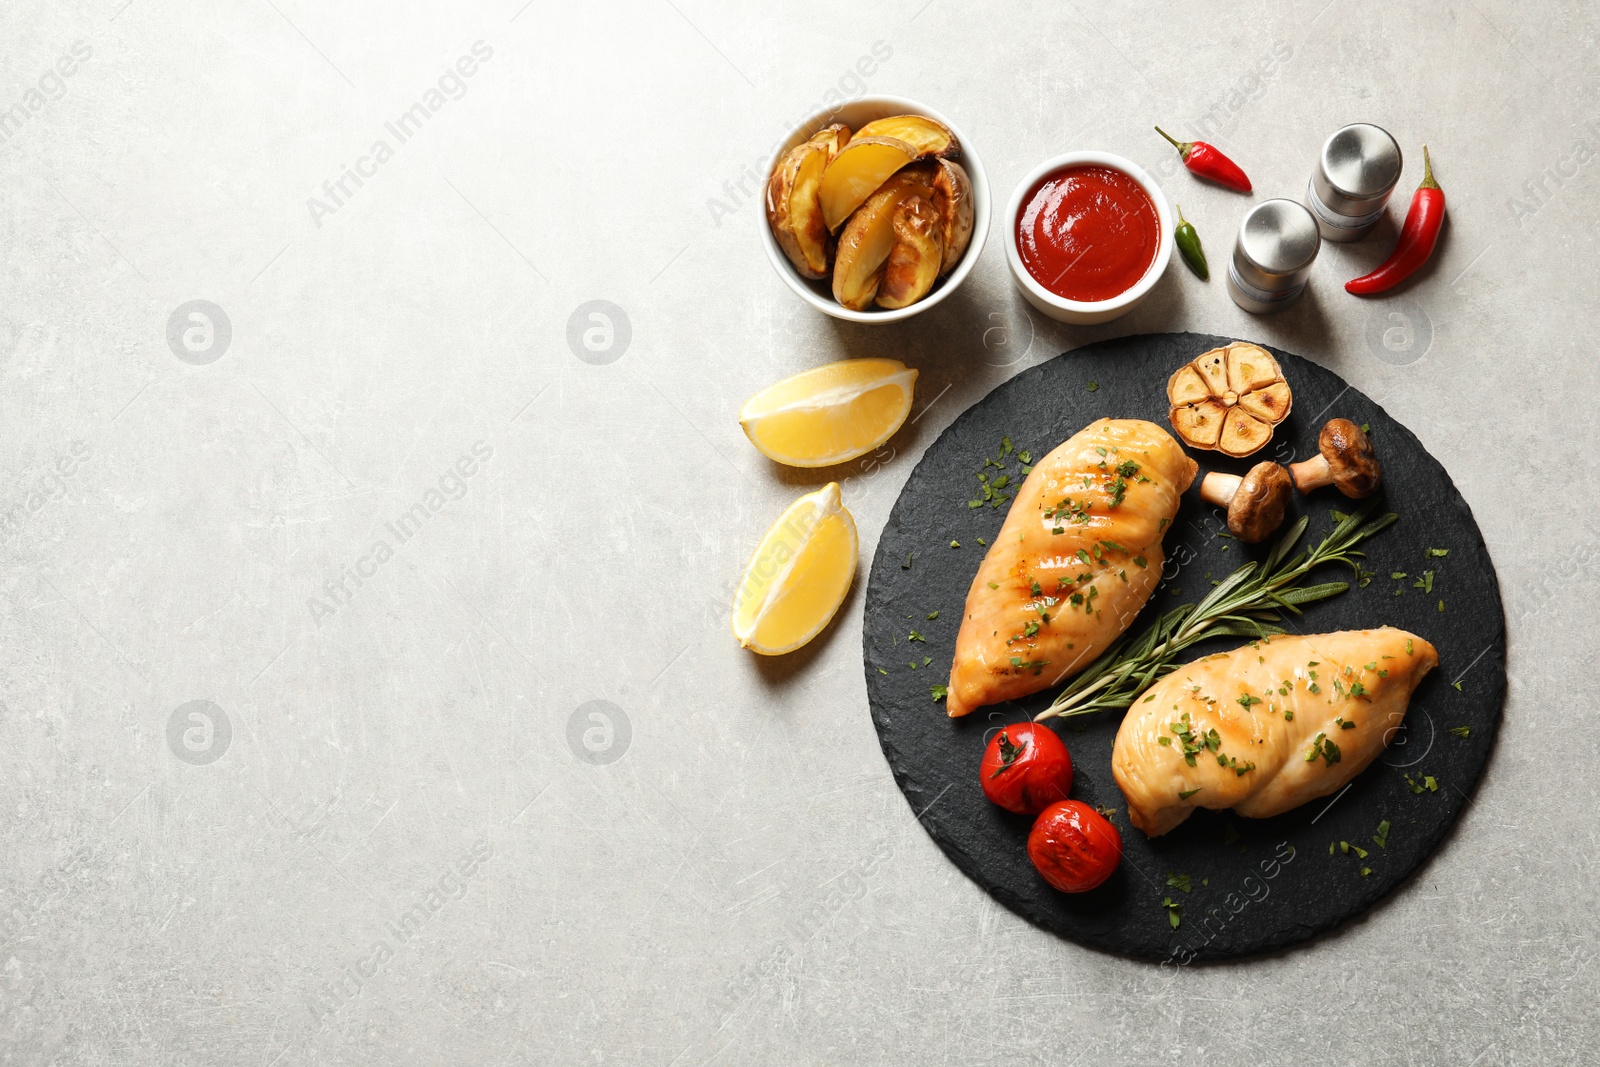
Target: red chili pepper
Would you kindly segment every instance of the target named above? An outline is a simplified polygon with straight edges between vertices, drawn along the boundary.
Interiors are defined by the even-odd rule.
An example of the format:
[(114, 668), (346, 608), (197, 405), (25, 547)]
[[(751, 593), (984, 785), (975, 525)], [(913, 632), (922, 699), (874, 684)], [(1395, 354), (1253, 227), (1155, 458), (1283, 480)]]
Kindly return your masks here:
[(1205, 142), (1180, 142), (1168, 135), (1158, 126), (1156, 130), (1178, 150), (1185, 165), (1195, 174), (1241, 192), (1252, 192), (1252, 186), (1248, 177), (1240, 167), (1215, 147)]
[(1399, 284), (1421, 267), (1432, 256), (1445, 216), (1445, 195), (1433, 176), (1427, 146), (1423, 145), (1425, 172), (1422, 181), (1414, 195), (1395, 249), (1383, 263), (1370, 273), (1345, 284), (1346, 291), (1358, 295), (1369, 295), (1383, 292)]

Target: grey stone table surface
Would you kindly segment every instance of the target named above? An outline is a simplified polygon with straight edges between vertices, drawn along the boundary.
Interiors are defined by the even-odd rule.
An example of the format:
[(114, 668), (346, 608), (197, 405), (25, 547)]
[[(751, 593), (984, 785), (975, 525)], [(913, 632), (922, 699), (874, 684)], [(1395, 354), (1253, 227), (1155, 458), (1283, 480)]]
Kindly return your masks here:
[[(16, 1064), (1095, 1063), (1577, 1064), (1600, 1058), (1595, 897), (1600, 735), (1593, 727), (1597, 580), (1596, 252), (1600, 13), (1590, 4), (1329, 2), (745, 4), (706, 0), (577, 5), (515, 0), (11, 0), (0, 13), (0, 244), (1, 808), (0, 1050)], [(1459, 826), (1413, 882), (1359, 921), (1292, 952), (1237, 964), (1165, 970), (1079, 948), (1026, 925), (968, 882), (926, 837), (887, 772), (865, 708), (858, 586), (834, 627), (798, 655), (764, 662), (738, 649), (726, 626), (732, 585), (762, 531), (816, 477), (771, 465), (746, 444), (734, 416), (745, 397), (782, 376), (843, 356), (894, 355), (921, 369), (915, 425), (839, 476), (867, 557), (915, 458), (956, 414), (1021, 368), (1103, 336), (1181, 329), (1253, 337), (1313, 357), (1380, 401), (1442, 460), (1476, 513), (1499, 569), (1510, 628), (1510, 686), (1499, 747)], [(1190, 180), (1150, 125), (1214, 141), (1248, 165), (1260, 195), (1300, 195), (1321, 139), (1349, 120), (1384, 124), (1408, 151), (1398, 219), (1427, 141), (1449, 200), (1450, 221), (1428, 276), (1386, 302), (1357, 302), (1338, 284), (1381, 257), (1387, 238), (1323, 251), (1307, 298), (1277, 320), (1254, 320), (1174, 265), (1146, 303), (1120, 322), (1080, 330), (1030, 317), (1005, 272), (997, 221), (976, 272), (950, 300), (898, 328), (844, 327), (801, 305), (763, 261), (755, 171), (794, 119), (861, 92), (911, 95), (952, 115), (982, 155), (998, 200), (1043, 157), (1081, 146), (1117, 151), (1153, 168), (1221, 262), (1245, 200)]]

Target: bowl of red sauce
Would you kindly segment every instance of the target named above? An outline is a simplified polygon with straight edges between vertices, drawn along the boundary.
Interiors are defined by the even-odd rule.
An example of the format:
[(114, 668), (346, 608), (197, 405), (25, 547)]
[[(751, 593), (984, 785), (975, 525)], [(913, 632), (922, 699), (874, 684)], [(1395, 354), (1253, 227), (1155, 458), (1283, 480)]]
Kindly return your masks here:
[(1131, 161), (1110, 153), (1085, 151), (1064, 154), (1044, 162), (1022, 179), (1011, 196), (1005, 216), (1007, 262), (1015, 282), (1031, 305), (1056, 320), (1085, 325), (1109, 321), (1131, 310), (1155, 285), (1171, 260), (1175, 222), (1164, 193), (1149, 174)]

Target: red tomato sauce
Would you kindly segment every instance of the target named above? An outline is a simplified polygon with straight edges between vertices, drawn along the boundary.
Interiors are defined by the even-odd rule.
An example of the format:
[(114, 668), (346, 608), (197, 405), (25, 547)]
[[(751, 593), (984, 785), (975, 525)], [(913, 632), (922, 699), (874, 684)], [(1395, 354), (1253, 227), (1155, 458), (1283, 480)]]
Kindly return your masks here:
[(1031, 276), (1049, 291), (1067, 299), (1088, 302), (1113, 298), (1137, 284), (1155, 260), (1160, 240), (1159, 216), (1147, 192), (1130, 176), (1105, 166), (1069, 166), (1046, 176), (1029, 192), (1018, 219), (1016, 238), (1021, 260)]

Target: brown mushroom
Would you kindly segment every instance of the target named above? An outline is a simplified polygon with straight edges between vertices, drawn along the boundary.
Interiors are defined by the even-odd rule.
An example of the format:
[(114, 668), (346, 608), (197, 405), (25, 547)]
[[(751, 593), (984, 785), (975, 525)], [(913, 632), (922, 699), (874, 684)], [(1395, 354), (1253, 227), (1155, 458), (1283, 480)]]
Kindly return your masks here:
[(1369, 438), (1362, 428), (1348, 419), (1336, 418), (1327, 422), (1320, 432), (1318, 441), (1319, 455), (1307, 460), (1292, 464), (1289, 469), (1298, 490), (1304, 494), (1331, 483), (1346, 497), (1358, 499), (1368, 497), (1376, 492), (1381, 482), (1381, 468)]
[(1227, 524), (1229, 529), (1241, 542), (1254, 543), (1262, 541), (1282, 524), (1293, 487), (1289, 474), (1279, 463), (1263, 460), (1242, 476), (1210, 471), (1203, 479), (1200, 494), (1204, 501), (1227, 508)]

